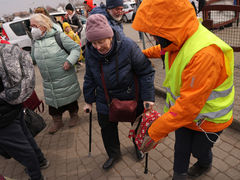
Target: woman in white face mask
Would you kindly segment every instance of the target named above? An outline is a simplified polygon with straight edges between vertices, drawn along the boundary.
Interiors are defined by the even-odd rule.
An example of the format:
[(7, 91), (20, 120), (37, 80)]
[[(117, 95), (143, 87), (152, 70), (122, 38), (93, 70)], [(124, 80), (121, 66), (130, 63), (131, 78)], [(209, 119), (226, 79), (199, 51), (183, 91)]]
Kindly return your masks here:
[(41, 26), (40, 27), (34, 26), (33, 25), (31, 31), (32, 37), (35, 41), (36, 40), (40, 38), (41, 38), (42, 35), (46, 32), (46, 28)]
[[(53, 134), (59, 130), (63, 126), (62, 117), (62, 113), (67, 110), (70, 114), (71, 117), (69, 123), (69, 127), (75, 126), (78, 120), (78, 109), (79, 109), (77, 100), (81, 93), (80, 87), (78, 82), (76, 73), (75, 72), (74, 65), (77, 61), (80, 55), (80, 46), (69, 38), (64, 32), (59, 32), (59, 26), (53, 23), (50, 18), (42, 14), (34, 14), (30, 19), (30, 23), (32, 28), (31, 32), (33, 39), (33, 46), (31, 53), (32, 57), (36, 62), (41, 74), (43, 80), (44, 94), (46, 103), (49, 107), (49, 113), (53, 119), (53, 125), (50, 129), (48, 133)], [(60, 39), (65, 50), (61, 48), (56, 41), (57, 34), (60, 35)]]

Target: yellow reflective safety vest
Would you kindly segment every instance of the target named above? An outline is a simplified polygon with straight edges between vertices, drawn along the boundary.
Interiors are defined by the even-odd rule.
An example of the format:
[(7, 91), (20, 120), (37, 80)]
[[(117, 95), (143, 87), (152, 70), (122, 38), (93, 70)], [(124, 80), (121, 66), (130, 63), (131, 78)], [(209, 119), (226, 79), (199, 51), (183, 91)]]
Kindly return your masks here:
[(233, 112), (234, 92), (235, 92), (233, 84), (234, 70), (234, 60), (233, 51), (231, 47), (215, 35), (208, 30), (200, 23), (198, 29), (184, 44), (175, 59), (170, 69), (169, 70), (168, 57), (168, 52), (166, 53), (165, 58), (165, 66), (166, 76), (163, 85), (167, 90), (166, 104), (163, 111), (167, 112), (171, 106), (175, 104), (176, 99), (180, 97), (180, 90), (182, 82), (181, 81), (182, 73), (185, 68), (192, 58), (197, 52), (205, 47), (209, 46), (213, 44), (217, 45), (223, 51), (224, 55), (226, 71), (228, 75), (228, 77), (223, 83), (213, 90), (201, 111), (195, 120), (196, 122), (203, 119), (209, 121), (216, 123), (224, 123), (231, 119)]

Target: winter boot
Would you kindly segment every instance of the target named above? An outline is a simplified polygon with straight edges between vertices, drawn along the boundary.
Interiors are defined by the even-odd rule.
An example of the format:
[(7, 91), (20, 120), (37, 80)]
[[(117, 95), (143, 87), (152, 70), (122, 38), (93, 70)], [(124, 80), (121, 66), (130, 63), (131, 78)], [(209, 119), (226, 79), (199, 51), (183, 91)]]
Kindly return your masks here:
[(189, 176), (194, 177), (198, 177), (207, 172), (211, 170), (212, 164), (205, 166), (201, 166), (197, 161), (190, 169), (189, 167), (188, 174)]
[(74, 127), (77, 123), (77, 122), (79, 119), (78, 113), (76, 112), (74, 113), (70, 113), (70, 116), (69, 127)]
[(64, 126), (63, 122), (62, 121), (62, 116), (52, 116), (53, 120), (53, 125), (49, 130), (49, 134), (53, 134), (57, 132), (58, 130)]

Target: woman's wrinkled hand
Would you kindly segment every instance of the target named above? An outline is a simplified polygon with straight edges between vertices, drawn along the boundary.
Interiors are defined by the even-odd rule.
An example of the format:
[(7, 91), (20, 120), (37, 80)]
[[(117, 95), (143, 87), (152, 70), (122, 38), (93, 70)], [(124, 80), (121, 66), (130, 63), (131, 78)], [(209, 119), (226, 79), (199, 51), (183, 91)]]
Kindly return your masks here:
[(92, 104), (90, 104), (86, 103), (83, 109), (85, 113), (86, 112), (87, 113), (92, 111)]
[(63, 66), (63, 68), (65, 71), (69, 70), (71, 66), (69, 62), (67, 61), (66, 61)]

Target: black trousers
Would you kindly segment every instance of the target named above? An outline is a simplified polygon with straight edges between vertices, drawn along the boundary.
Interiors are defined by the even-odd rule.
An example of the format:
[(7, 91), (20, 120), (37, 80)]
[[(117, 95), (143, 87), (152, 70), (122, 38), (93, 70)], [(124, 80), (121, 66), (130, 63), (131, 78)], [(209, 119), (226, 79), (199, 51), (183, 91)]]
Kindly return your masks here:
[(45, 159), (42, 153), (31, 134), (27, 128), (24, 120), (23, 119), (23, 112), (21, 112), (12, 123), (8, 126), (0, 129), (0, 149), (5, 152), (11, 157), (12, 157), (20, 163), (27, 168), (29, 175), (31, 178), (31, 180), (39, 180), (42, 176), (39, 165), (39, 162), (43, 161)]
[(109, 157), (110, 158), (114, 158), (120, 156), (120, 144), (118, 132), (118, 123), (112, 122), (109, 121), (109, 116), (104, 114), (99, 114), (98, 112), (98, 122), (101, 128), (101, 132), (104, 145), (106, 151)]
[(62, 106), (58, 108), (57, 108), (50, 106), (49, 107), (49, 114), (52, 116), (62, 116), (62, 115), (65, 111), (69, 111), (70, 114), (75, 113), (77, 113), (79, 109), (78, 102), (77, 100), (69, 104)]
[[(101, 128), (101, 132), (104, 145), (106, 151), (109, 157), (115, 157), (120, 156), (120, 144), (118, 132), (118, 123), (112, 122), (109, 121), (109, 115), (98, 113), (98, 122)], [(143, 113), (144, 107), (143, 108), (143, 103), (140, 99), (138, 103), (136, 117)], [(134, 143), (135, 148), (137, 148), (136, 144)]]
[[(192, 153), (193, 157), (197, 158), (199, 165), (207, 167), (208, 166), (212, 163), (212, 151), (213, 143), (208, 140), (205, 133), (196, 131), (186, 128), (181, 128), (175, 131), (175, 142), (174, 163), (174, 172), (179, 173), (187, 173), (189, 167), (190, 157)], [(215, 142), (218, 138), (218, 136), (214, 134), (207, 134), (209, 138), (210, 139)], [(220, 132), (216, 132), (219, 136), (222, 132), (221, 130)]]

